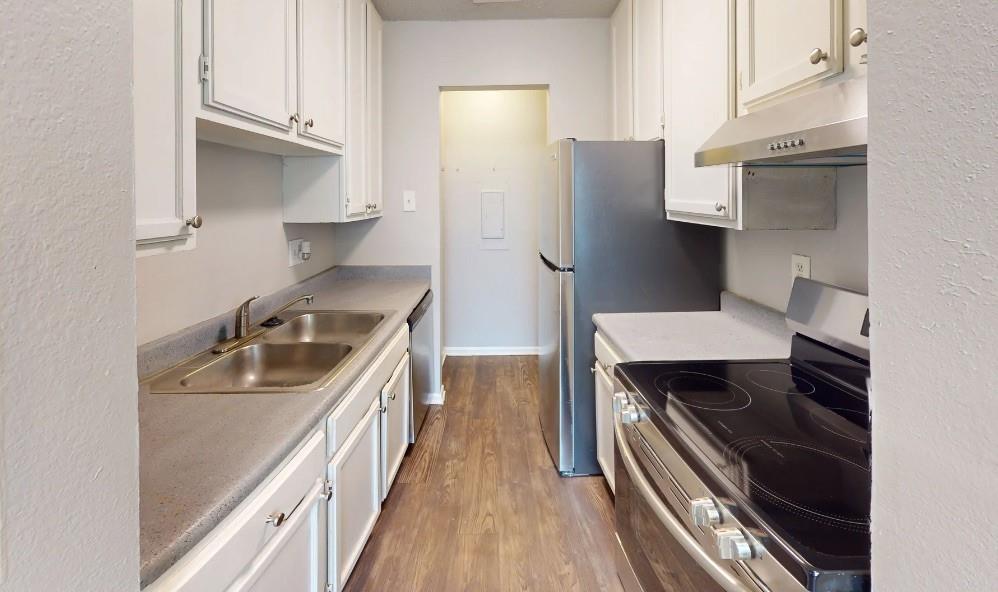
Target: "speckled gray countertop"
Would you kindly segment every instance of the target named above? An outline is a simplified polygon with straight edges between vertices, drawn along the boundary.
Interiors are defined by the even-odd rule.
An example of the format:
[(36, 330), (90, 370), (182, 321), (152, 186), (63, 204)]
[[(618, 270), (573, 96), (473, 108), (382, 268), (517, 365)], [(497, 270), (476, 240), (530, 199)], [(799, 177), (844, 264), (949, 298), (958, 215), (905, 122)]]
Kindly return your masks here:
[[(140, 508), (141, 586), (149, 585), (204, 537), (300, 445), (310, 432), (320, 426), (347, 390), (396, 331), (429, 288), (429, 278), (372, 278), (340, 270), (282, 292), (309, 290), (315, 294), (315, 302), (307, 308), (318, 310), (393, 310), (355, 357), (348, 363), (328, 387), (316, 393), (288, 394), (172, 394), (154, 395), (140, 388), (139, 401), (140, 446)], [(192, 343), (192, 337), (179, 334), (140, 349), (140, 357), (150, 357), (151, 348), (177, 356), (178, 343)], [(146, 368), (162, 365), (146, 361)]]
[(792, 332), (787, 328), (783, 314), (727, 292), (721, 292), (721, 311), (698, 312), (596, 314), (593, 318), (599, 332), (626, 361), (658, 361), (789, 358)]

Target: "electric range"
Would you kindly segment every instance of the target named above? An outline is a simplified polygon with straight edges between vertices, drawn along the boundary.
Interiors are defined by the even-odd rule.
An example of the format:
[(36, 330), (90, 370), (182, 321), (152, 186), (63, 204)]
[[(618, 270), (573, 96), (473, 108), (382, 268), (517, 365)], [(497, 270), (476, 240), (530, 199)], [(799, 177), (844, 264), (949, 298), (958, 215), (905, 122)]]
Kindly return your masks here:
[(628, 590), (768, 591), (863, 592), (870, 590), (870, 412), (868, 394), (868, 319), (865, 296), (811, 282), (796, 282), (787, 319), (796, 329), (789, 360), (639, 362), (617, 365), (615, 372), (617, 527), (621, 547), (617, 568)]

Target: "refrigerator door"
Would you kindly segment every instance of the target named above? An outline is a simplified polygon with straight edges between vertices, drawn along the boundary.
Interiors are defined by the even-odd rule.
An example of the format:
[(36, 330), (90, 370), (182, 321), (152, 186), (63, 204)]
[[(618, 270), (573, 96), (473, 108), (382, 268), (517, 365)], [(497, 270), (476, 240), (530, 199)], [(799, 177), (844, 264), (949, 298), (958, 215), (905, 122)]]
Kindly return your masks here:
[(574, 140), (560, 140), (549, 147), (548, 173), (545, 177), (545, 184), (540, 193), (540, 212), (539, 227), (540, 231), (539, 244), (541, 254), (558, 269), (572, 269), (574, 263), (573, 232), (573, 150)]
[(554, 264), (541, 255), (539, 263), (539, 312), (538, 325), (540, 401), (540, 422), (546, 445), (557, 468), (562, 474), (574, 473), (573, 424), (572, 417), (573, 405), (574, 327), (573, 323), (574, 295), (574, 273), (562, 271)]

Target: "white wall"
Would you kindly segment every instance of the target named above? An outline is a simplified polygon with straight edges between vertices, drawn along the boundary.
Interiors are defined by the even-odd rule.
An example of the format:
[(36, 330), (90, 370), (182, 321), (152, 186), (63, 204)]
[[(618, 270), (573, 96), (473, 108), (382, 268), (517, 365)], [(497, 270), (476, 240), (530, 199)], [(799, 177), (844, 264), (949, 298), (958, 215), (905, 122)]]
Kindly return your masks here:
[(839, 168), (837, 199), (837, 224), (835, 230), (819, 231), (747, 231), (725, 230), (724, 285), (730, 291), (780, 311), (786, 310), (792, 284), (791, 269), (791, 255), (795, 253), (811, 256), (812, 279), (867, 293), (868, 230), (867, 217), (867, 167)]
[[(197, 157), (198, 212), (206, 220), (197, 237), (197, 249), (139, 258), (137, 264), (138, 343), (144, 343), (232, 310), (250, 296), (267, 294), (301, 281), (334, 265), (333, 224), (284, 225), (282, 221), (282, 159), (278, 156), (248, 151), (199, 141)], [(313, 255), (308, 262), (288, 268), (287, 240), (303, 238), (312, 242)]]
[(998, 130), (994, 33), (998, 30), (998, 4), (991, 0), (968, 0), (957, 3), (908, 3), (889, 0), (869, 0), (870, 62), (870, 138), (869, 142), (871, 339), (873, 372), (873, 574), (875, 591), (950, 592), (994, 589), (998, 577), (997, 528), (992, 514), (998, 495), (998, 372), (995, 361), (998, 344)]
[[(384, 37), (384, 164), (385, 216), (379, 221), (351, 223), (336, 229), (336, 252), (342, 264), (431, 264), (433, 291), (441, 295), (440, 155), (440, 127), (439, 99), (440, 87), (541, 84), (549, 85), (548, 139), (571, 136), (583, 139), (606, 139), (610, 137), (610, 80), (609, 21), (604, 19), (574, 20), (424, 22), (386, 22)], [(417, 191), (417, 212), (403, 213), (400, 194), (407, 188)], [(441, 350), (440, 297), (436, 299), (436, 349)]]
[[(547, 90), (482, 90), (444, 92), (441, 96), (442, 132), (442, 197), (444, 320), (443, 344), (445, 353), (528, 353), (537, 349), (537, 271), (539, 194), (547, 169)], [(505, 237), (501, 239), (482, 239), (481, 191), (504, 191)]]
[(4, 78), (0, 86), (0, 278), (0, 395), (2, 399), (2, 458), (0, 488), (3, 591), (106, 590), (125, 591), (138, 589), (139, 552), (137, 391), (135, 349), (134, 236), (131, 93), (132, 2), (123, 0), (83, 3), (70, 0), (53, 0), (42, 3), (5, 3), (0, 38)]

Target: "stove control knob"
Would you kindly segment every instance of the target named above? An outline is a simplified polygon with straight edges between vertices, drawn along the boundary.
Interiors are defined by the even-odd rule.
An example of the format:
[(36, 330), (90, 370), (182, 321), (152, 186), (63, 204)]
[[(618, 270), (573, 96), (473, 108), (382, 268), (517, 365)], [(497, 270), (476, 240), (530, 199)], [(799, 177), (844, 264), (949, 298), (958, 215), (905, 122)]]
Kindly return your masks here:
[(752, 547), (749, 541), (742, 531), (736, 528), (725, 528), (723, 529), (714, 529), (714, 533), (716, 538), (718, 551), (720, 558), (727, 560), (748, 560), (753, 558)]
[(696, 526), (703, 528), (708, 528), (721, 523), (722, 519), (720, 511), (716, 502), (710, 498), (698, 498), (691, 501), (691, 514), (693, 522)]
[(620, 414), (621, 416), (621, 422), (624, 424), (631, 424), (638, 423), (642, 418), (642, 414), (636, 405), (632, 404), (625, 404), (621, 406)]

